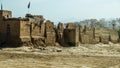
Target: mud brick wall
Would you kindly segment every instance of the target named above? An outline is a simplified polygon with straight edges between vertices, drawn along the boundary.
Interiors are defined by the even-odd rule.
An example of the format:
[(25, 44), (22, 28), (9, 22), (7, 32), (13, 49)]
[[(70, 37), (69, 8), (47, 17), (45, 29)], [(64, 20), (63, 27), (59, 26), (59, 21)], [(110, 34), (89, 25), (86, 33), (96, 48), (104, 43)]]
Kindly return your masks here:
[(75, 43), (79, 42), (79, 31), (76, 29), (64, 29), (64, 41), (68, 43), (70, 43), (77, 44)]
[(94, 35), (97, 35), (101, 38), (101, 42), (104, 43), (108, 43), (110, 41), (114, 43), (117, 43), (119, 38), (117, 31), (116, 31), (112, 29), (103, 28), (99, 28), (98, 30), (97, 28), (95, 33), (97, 33)]
[(114, 43), (118, 43), (119, 37), (118, 33), (116, 32), (118, 31), (110, 30), (110, 41)]
[(46, 33), (47, 35), (45, 39), (45, 43), (47, 44), (51, 44), (50, 45), (55, 43), (56, 41), (56, 37), (55, 32), (48, 32)]
[(100, 36), (100, 42), (106, 44), (110, 43), (109, 42), (109, 36)]
[(57, 43), (58, 41), (61, 45), (62, 44), (64, 39), (63, 36), (63, 29), (64, 31), (63, 23), (59, 23), (57, 27), (56, 33), (56, 37)]
[(45, 43), (50, 45), (55, 43), (56, 41), (56, 34), (54, 28), (54, 23), (49, 20), (48, 19), (45, 23)]
[(75, 29), (76, 27), (74, 23), (67, 23), (66, 28), (67, 29)]
[(28, 21), (20, 21), (20, 36), (23, 37), (21, 36), (26, 37), (30, 37), (30, 29), (31, 23)]
[(12, 18), (12, 12), (7, 10), (0, 10), (0, 20), (2, 20), (6, 18), (7, 19), (8, 18)]

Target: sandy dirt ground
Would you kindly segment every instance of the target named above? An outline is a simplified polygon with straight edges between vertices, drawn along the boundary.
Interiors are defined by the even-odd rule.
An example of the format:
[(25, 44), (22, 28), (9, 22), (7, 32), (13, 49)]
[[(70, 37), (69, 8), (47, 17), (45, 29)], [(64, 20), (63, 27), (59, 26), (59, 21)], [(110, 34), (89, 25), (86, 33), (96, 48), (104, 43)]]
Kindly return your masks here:
[(35, 49), (30, 49), (27, 47), (10, 48), (4, 48), (0, 50), (0, 68), (120, 68), (120, 45), (118, 44), (114, 44), (110, 43), (109, 45), (98, 44), (94, 45), (79, 45), (78, 47), (74, 47), (64, 48), (63, 47), (59, 48), (54, 47), (50, 47)]

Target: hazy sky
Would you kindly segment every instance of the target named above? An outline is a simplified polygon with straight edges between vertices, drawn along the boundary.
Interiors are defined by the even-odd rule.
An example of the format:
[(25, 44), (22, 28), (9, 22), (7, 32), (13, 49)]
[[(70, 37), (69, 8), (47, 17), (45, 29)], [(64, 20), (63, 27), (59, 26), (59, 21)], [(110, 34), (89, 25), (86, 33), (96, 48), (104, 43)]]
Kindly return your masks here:
[(36, 14), (42, 15), (47, 19), (49, 19), (55, 22), (59, 22), (59, 21), (63, 22), (78, 21), (82, 20), (83, 19), (98, 18), (96, 19), (103, 18), (115, 18), (120, 17), (120, 0), (4, 0), (0, 0), (0, 1), (3, 5), (3, 9), (8, 10), (12, 10), (14, 18), (15, 17), (24, 17), (27, 12), (28, 14), (27, 4), (28, 6), (29, 1), (31, 2), (30, 8), (30, 12), (31, 14), (35, 14), (38, 15)]

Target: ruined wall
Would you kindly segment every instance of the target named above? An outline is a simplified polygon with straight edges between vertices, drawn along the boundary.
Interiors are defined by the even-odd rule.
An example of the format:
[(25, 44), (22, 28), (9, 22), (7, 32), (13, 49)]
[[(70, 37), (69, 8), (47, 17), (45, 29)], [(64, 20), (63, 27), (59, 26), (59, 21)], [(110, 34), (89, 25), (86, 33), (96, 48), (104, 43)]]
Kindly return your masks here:
[[(0, 38), (1, 42), (0, 43), (6, 43), (10, 45), (11, 46), (17, 46), (21, 40), (20, 41), (19, 35), (20, 37), (20, 23), (19, 19), (15, 19), (10, 18), (6, 19), (3, 19), (5, 20), (1, 23), (4, 23), (0, 25), (4, 26), (3, 30), (0, 30), (1, 35), (0, 33)], [(2, 31), (3, 32), (1, 32), (1, 31)]]
[(20, 33), (20, 21), (19, 20), (11, 19), (9, 21), (9, 18), (6, 22), (5, 20), (6, 24), (6, 31), (7, 37), (6, 35), (7, 39), (7, 43), (13, 45), (11, 46), (15, 46), (19, 45), (19, 42), (21, 42), (20, 37), (19, 39)]
[(38, 38), (44, 36), (45, 24), (43, 22), (40, 26), (38, 25), (37, 25), (34, 23), (31, 24), (32, 28), (32, 37), (33, 37), (37, 38), (38, 36)]
[(29, 18), (29, 22), (32, 24), (30, 24), (31, 28), (31, 34), (32, 38), (39, 38), (43, 36), (44, 36), (45, 32), (45, 28), (44, 17), (41, 15), (36, 15), (26, 14), (26, 18)]
[(33, 22), (31, 25), (32, 27), (32, 37), (35, 38), (39, 38), (44, 36), (45, 32), (45, 23), (40, 23), (42, 24), (38, 25), (37, 24)]
[(79, 42), (79, 30), (77, 29), (73, 23), (68, 23), (66, 26), (65, 30), (64, 28), (64, 34), (63, 32), (64, 36), (64, 42), (70, 45), (77, 45), (75, 44)]
[(57, 29), (54, 28), (54, 23), (49, 20), (47, 20), (44, 24), (44, 17), (41, 15), (35, 15), (27, 14), (25, 18), (12, 18), (12, 12), (10, 11), (4, 10), (0, 10), (0, 43), (3, 42), (7, 41), (8, 44), (14, 44), (16, 45), (17, 43), (26, 42), (28, 41), (29, 42), (33, 41), (33, 43), (35, 42), (34, 46), (35, 44), (39, 45), (39, 43), (42, 43), (43, 46), (44, 42), (46, 45), (54, 45), (56, 41), (57, 42), (62, 43), (66, 43), (70, 45), (75, 45), (80, 42), (80, 43), (85, 44), (90, 44), (103, 43), (109, 43), (109, 41), (114, 42), (112, 43), (117, 43), (119, 38), (117, 31), (111, 29), (103, 28), (90, 28), (90, 27), (85, 25), (84, 28), (80, 25), (79, 28), (76, 27), (74, 23), (67, 23), (65, 30), (62, 23), (59, 23)]
[(93, 34), (92, 30), (89, 30), (89, 31), (81, 33), (81, 43), (86, 44), (92, 43), (93, 35)]
[(3, 20), (6, 18), (11, 18), (12, 16), (12, 12), (7, 10), (0, 10), (0, 41), (5, 41), (6, 33), (6, 22)]
[(12, 18), (12, 12), (7, 10), (0, 10), (0, 20), (7, 19), (8, 18)]
[(75, 29), (64, 29), (64, 38), (65, 42), (75, 42)]
[(40, 27), (40, 36), (45, 36), (45, 23), (43, 22), (41, 22)]
[(28, 21), (20, 21), (20, 35), (21, 41), (24, 41), (22, 42), (27, 41), (31, 41), (30, 32), (31, 23)]
[(119, 37), (118, 32), (113, 30), (110, 30), (110, 41), (114, 43), (118, 43)]
[(110, 41), (114, 43), (117, 43), (119, 38), (117, 31), (111, 29), (103, 28), (90, 28), (86, 26), (85, 26), (83, 30), (82, 29), (80, 25), (80, 30), (79, 28), (80, 32), (80, 35), (79, 33), (80, 37), (79, 38), (81, 43), (86, 44), (92, 44), (101, 43), (99, 42), (106, 44), (110, 43), (108, 42)]
[(6, 36), (6, 26), (5, 22), (1, 21), (0, 22), (0, 41), (4, 41), (6, 39), (4, 39)]
[(9, 46), (18, 46), (19, 42), (21, 42), (20, 37), (19, 39), (20, 33), (20, 20), (17, 18), (12, 18), (12, 12), (10, 11), (4, 10), (0, 10), (0, 43), (1, 45), (0, 46), (2, 46), (2, 44), (9, 44)]
[(64, 26), (63, 28), (63, 23), (59, 23), (57, 27), (56, 34), (57, 34), (56, 37), (57, 42), (60, 42), (58, 43), (63, 44), (64, 40), (63, 36)]
[[(21, 21), (21, 35), (20, 36), (21, 36), (21, 38), (24, 38), (24, 41), (26, 41), (26, 40), (29, 41), (31, 39), (31, 41), (33, 41), (33, 39), (39, 39), (39, 38), (44, 38), (44, 35), (45, 35), (45, 23), (44, 23), (44, 19), (42, 15), (31, 15), (31, 14), (28, 14), (26, 15), (26, 19), (29, 19), (27, 21)], [(26, 38), (26, 39), (25, 39)], [(23, 40), (22, 41), (23, 41)]]
[(112, 29), (103, 28), (100, 28), (96, 29), (96, 33), (95, 31), (96, 35), (98, 35), (100, 37), (100, 41), (103, 43), (109, 43), (109, 41), (114, 42), (112, 43), (117, 43), (119, 38), (117, 31), (116, 31)]
[[(18, 20), (13, 19), (9, 20), (9, 19), (4, 22), (6, 25), (6, 35), (8, 30), (9, 32), (10, 30), (10, 35), (15, 37), (19, 37), (20, 35), (20, 21)], [(10, 28), (9, 29), (9, 27), (10, 27)]]
[(77, 45), (75, 44), (79, 42), (79, 31), (76, 29), (64, 29), (64, 42), (65, 42), (70, 45)]
[(75, 29), (76, 27), (74, 23), (67, 23), (66, 28), (67, 29)]
[(56, 41), (56, 34), (54, 29), (54, 25), (53, 22), (52, 22), (48, 20), (45, 22), (45, 43), (49, 45), (54, 44)]

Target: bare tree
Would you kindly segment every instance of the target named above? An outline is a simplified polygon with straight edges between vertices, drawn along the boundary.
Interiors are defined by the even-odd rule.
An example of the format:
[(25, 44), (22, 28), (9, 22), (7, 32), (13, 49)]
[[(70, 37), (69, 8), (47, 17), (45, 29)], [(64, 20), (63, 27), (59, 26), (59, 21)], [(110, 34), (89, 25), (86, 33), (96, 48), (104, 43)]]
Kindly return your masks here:
[(90, 22), (91, 28), (97, 27), (96, 26), (97, 21), (98, 23), (97, 19), (90, 19)]
[(116, 20), (112, 20), (112, 25), (114, 31), (116, 24)]

